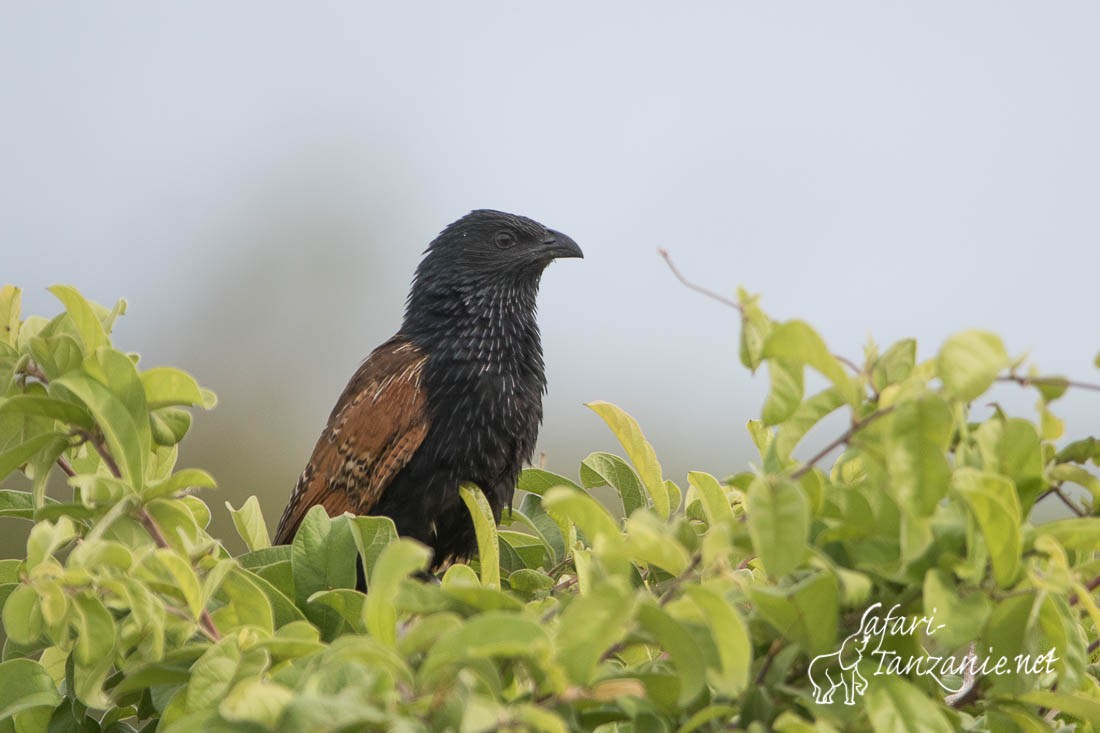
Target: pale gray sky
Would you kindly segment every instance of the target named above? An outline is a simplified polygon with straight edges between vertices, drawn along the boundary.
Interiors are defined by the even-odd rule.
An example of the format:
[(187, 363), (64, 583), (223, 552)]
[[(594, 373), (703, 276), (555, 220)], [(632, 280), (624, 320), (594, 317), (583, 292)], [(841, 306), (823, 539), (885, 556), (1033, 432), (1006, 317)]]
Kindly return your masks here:
[[(102, 302), (126, 295), (132, 305), (116, 339), (154, 363), (184, 365), (223, 398), (215, 413), (198, 417), (185, 461), (210, 468), (234, 503), (258, 492), (273, 522), (339, 390), (360, 359), (398, 326), (408, 281), (425, 245), (443, 225), (473, 208), (492, 207), (529, 215), (576, 238), (588, 258), (556, 264), (544, 277), (540, 306), (551, 386), (541, 444), (555, 470), (572, 475), (586, 452), (614, 447), (608, 433), (582, 401), (612, 400), (638, 417), (674, 479), (691, 467), (724, 474), (742, 468), (752, 453), (743, 422), (758, 412), (767, 378), (749, 376), (736, 361), (736, 315), (678, 286), (654, 252), (666, 246), (689, 277), (728, 293), (739, 283), (764, 294), (764, 305), (775, 317), (807, 317), (836, 350), (857, 357), (868, 333), (883, 342), (916, 335), (927, 357), (948, 333), (971, 325), (999, 331), (1014, 353), (1028, 351), (1048, 370), (1095, 381), (1100, 175), (1100, 5), (1088, 2), (339, 3), (213, 2), (10, 3), (0, 23), (0, 279), (26, 287), (29, 312), (54, 311), (46, 285), (68, 281)], [(1078, 434), (1100, 432), (1097, 397), (1071, 394), (1059, 411)], [(1034, 397), (1009, 390), (1005, 404), (1028, 412)]]

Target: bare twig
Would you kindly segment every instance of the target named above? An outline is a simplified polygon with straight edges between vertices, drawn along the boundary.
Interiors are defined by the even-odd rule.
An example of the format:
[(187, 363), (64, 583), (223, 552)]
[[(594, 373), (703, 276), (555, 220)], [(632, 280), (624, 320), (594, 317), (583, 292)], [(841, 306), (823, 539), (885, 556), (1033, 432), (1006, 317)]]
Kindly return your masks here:
[[(159, 548), (170, 548), (169, 543), (152, 516), (143, 505), (137, 509), (136, 516)], [(78, 434), (93, 445), (112, 474), (117, 478), (121, 478), (121, 473), (118, 466), (102, 439), (85, 430), (80, 430)], [(208, 611), (204, 608), (200, 613), (199, 622), (204, 634), (215, 641), (221, 638), (219, 633)]]
[(1063, 386), (1100, 392), (1100, 384), (1095, 384), (1072, 380), (1064, 379), (1060, 377), (1025, 377), (1013, 374), (998, 377), (997, 381), (1015, 383), (1025, 387), (1030, 386)]
[(551, 589), (551, 593), (555, 593), (562, 590), (565, 590), (574, 586), (579, 582), (579, 576), (574, 575), (558, 583)]
[(762, 666), (755, 678), (755, 684), (759, 685), (763, 684), (765, 678), (772, 664), (774, 659), (784, 646), (783, 638), (776, 638), (770, 646)]
[(60, 468), (68, 477), (72, 477), (76, 475), (76, 473), (69, 461), (63, 456), (59, 456), (56, 461), (57, 464)]
[[(1100, 586), (1100, 576), (1094, 578), (1085, 584), (1085, 589), (1090, 593)], [(1080, 600), (1076, 593), (1069, 598), (1069, 605), (1072, 606), (1077, 604)]]
[[(977, 678), (974, 667), (974, 662), (972, 661), (964, 669), (963, 683), (959, 690), (944, 697), (944, 702), (954, 708), (959, 708), (974, 698), (977, 688)], [(976, 642), (971, 642), (968, 649), (967, 659), (971, 660), (976, 660)]]
[(682, 284), (691, 289), (724, 304), (741, 312), (742, 308), (740, 304), (733, 300), (711, 290), (690, 281), (684, 276), (673, 263), (667, 250), (659, 248), (658, 253), (665, 261), (672, 272)]
[(864, 370), (851, 360), (839, 354), (832, 354), (838, 361), (852, 370), (855, 374), (860, 375), (864, 374)]
[[(183, 619), (189, 621), (193, 620), (188, 612), (165, 603), (165, 608), (166, 612)], [(200, 632), (211, 641), (216, 643), (221, 639), (220, 635), (218, 635), (216, 630), (212, 630), (213, 627), (208, 628), (200, 624)]]
[[(669, 252), (663, 248), (658, 248), (658, 253), (664, 260), (676, 278), (685, 286), (736, 310), (743, 313), (743, 307), (735, 301), (712, 290), (691, 281), (684, 276), (672, 261)], [(833, 354), (835, 358), (858, 375), (864, 374), (864, 370), (852, 361), (838, 354)]]
[(658, 605), (663, 606), (672, 600), (675, 593), (679, 588), (698, 567), (701, 563), (703, 557), (697, 552), (692, 558), (689, 564), (682, 573), (671, 580), (658, 601)]
[(33, 361), (29, 361), (20, 370), (25, 374), (45, 384), (48, 384), (49, 379)]
[(857, 432), (876, 420), (891, 412), (893, 407), (878, 409), (861, 420), (855, 420), (849, 428), (840, 436), (822, 449), (791, 475), (792, 479), (797, 480), (810, 471), (822, 459), (839, 446), (847, 444)]
[(1038, 497), (1037, 502), (1047, 497), (1053, 495), (1060, 499), (1077, 517), (1084, 517), (1087, 513), (1079, 507), (1072, 503), (1072, 502), (1061, 489), (1061, 485), (1057, 485), (1052, 487)]
[[(152, 516), (144, 506), (137, 509), (136, 516), (148, 532), (158, 547), (163, 548), (170, 548), (168, 541)], [(216, 641), (221, 638), (219, 633), (208, 611), (204, 608), (200, 613), (199, 622), (206, 635)]]
[(121, 478), (122, 475), (118, 465), (109, 451), (102, 437), (98, 436), (87, 430), (81, 429), (77, 429), (72, 433), (92, 445), (100, 456), (107, 468), (115, 478)]

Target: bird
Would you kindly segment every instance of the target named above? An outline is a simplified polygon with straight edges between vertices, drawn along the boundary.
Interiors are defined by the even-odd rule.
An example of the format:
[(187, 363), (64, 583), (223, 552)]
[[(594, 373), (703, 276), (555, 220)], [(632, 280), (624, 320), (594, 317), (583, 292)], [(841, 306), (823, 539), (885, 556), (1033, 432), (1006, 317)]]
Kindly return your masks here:
[(401, 326), (394, 336), (376, 348), (357, 369), (338, 399), (283, 512), (273, 542), (288, 545), (309, 509), (320, 504), (331, 517), (346, 512), (390, 517), (400, 535), (416, 539), (432, 549), (435, 569), (470, 557), (477, 548), (473, 522), (460, 497), (459, 485), (471, 481), (483, 491), (498, 523), (504, 507), (511, 504), (520, 470), (531, 459), (543, 415), (542, 398), (548, 389), (535, 300), (543, 272), (557, 258), (583, 258), (582, 250), (570, 237), (523, 216), (481, 208), (449, 224), (428, 246), (414, 276)]

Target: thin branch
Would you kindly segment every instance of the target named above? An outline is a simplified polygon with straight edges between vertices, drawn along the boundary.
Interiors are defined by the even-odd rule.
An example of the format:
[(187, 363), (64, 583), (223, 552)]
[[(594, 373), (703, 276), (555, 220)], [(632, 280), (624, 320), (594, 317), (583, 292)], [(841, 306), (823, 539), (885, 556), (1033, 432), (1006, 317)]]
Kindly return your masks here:
[(755, 684), (759, 685), (763, 684), (766, 676), (775, 658), (784, 646), (782, 638), (776, 638), (770, 646), (762, 666), (755, 678)]
[[(136, 510), (137, 517), (159, 548), (170, 548), (169, 543), (152, 516), (143, 505)], [(116, 478), (121, 478), (121, 473), (117, 464), (102, 439), (85, 430), (80, 430), (79, 434), (87, 440), (94, 446), (108, 468)], [(200, 614), (199, 623), (206, 635), (217, 642), (221, 637), (208, 611), (204, 608)]]
[(658, 253), (665, 261), (676, 278), (687, 287), (739, 311), (742, 312), (742, 308), (740, 304), (733, 300), (711, 290), (690, 281), (683, 275), (673, 263), (667, 250), (659, 248)]
[(861, 420), (855, 420), (849, 428), (839, 437), (827, 445), (800, 468), (790, 475), (792, 479), (797, 480), (807, 473), (821, 460), (839, 446), (847, 444), (857, 432), (871, 423), (892, 411), (893, 407), (878, 409)]
[[(1100, 586), (1100, 576), (1099, 576), (1089, 581), (1085, 586), (1085, 589), (1090, 593)], [(1076, 605), (1079, 601), (1079, 597), (1074, 593), (1069, 600), (1069, 605), (1071, 606)]]
[(122, 478), (121, 472), (117, 463), (109, 452), (108, 448), (102, 438), (84, 429), (77, 429), (72, 433), (80, 437), (85, 441), (92, 444), (108, 469), (115, 478)]
[(550, 593), (555, 593), (562, 590), (565, 590), (575, 585), (579, 582), (579, 576), (574, 575), (558, 583), (551, 589)]
[(76, 472), (67, 459), (63, 456), (59, 456), (56, 461), (57, 464), (63, 472), (70, 478), (76, 475)]
[[(666, 249), (658, 248), (658, 253), (664, 260), (676, 278), (685, 286), (734, 309), (743, 313), (743, 308), (739, 303), (716, 292), (689, 280), (682, 274), (672, 261), (669, 253)], [(835, 358), (858, 375), (864, 375), (864, 370), (850, 360), (838, 354), (833, 354)]]
[(1060, 485), (1051, 488), (1042, 494), (1037, 501), (1047, 497), (1053, 495), (1060, 499), (1076, 516), (1081, 517), (1086, 516), (1086, 512), (1074, 504), (1071, 501), (1062, 490)]
[[(152, 516), (143, 505), (136, 512), (137, 517), (159, 548), (170, 548), (169, 543)], [(208, 611), (204, 608), (200, 613), (199, 622), (205, 634), (216, 641), (221, 638), (219, 633)]]
[(21, 371), (28, 376), (32, 377), (45, 384), (48, 384), (49, 380), (48, 378), (35, 363), (31, 361), (25, 364), (21, 369)]
[[(165, 603), (165, 609), (168, 613), (188, 621), (193, 621), (188, 612)], [(206, 626), (200, 625), (200, 632), (211, 641), (215, 643), (219, 641), (221, 637), (217, 634), (216, 630), (211, 631), (211, 628), (207, 628)]]
[(1013, 374), (997, 377), (997, 381), (1015, 383), (1025, 387), (1032, 386), (1062, 386), (1094, 391), (1100, 392), (1100, 384), (1095, 384), (1072, 380), (1064, 379), (1060, 377), (1025, 377)]
[(683, 583), (687, 580), (689, 575), (701, 564), (702, 558), (701, 554), (696, 553), (692, 558), (689, 564), (682, 573), (671, 580), (658, 601), (658, 606), (664, 606), (670, 601), (675, 593)]
[[(967, 665), (964, 671), (963, 683), (959, 690), (944, 697), (944, 702), (951, 707), (956, 708), (960, 708), (965, 704), (969, 702), (976, 696), (977, 684), (977, 677), (973, 663)], [(976, 642), (971, 642), (968, 649), (967, 658), (976, 660)]]
[(851, 360), (839, 354), (832, 354), (838, 361), (852, 370), (855, 374), (860, 375), (864, 374), (864, 370)]

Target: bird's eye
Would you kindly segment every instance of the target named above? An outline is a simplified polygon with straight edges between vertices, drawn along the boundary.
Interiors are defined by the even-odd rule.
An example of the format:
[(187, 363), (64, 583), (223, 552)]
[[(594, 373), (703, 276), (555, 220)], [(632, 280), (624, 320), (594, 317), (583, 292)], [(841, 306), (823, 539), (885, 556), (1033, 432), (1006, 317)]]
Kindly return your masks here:
[(495, 234), (495, 242), (498, 248), (505, 249), (515, 245), (515, 238), (512, 233), (505, 231)]

